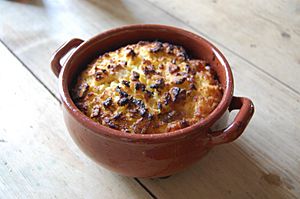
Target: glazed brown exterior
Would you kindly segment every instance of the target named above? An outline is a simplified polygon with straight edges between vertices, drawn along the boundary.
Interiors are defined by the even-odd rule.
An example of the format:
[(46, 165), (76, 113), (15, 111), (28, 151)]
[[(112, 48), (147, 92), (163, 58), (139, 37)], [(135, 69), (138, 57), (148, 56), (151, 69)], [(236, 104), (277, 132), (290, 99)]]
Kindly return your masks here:
[[(101, 165), (111, 170), (127, 176), (142, 177), (159, 177), (171, 175), (189, 166), (201, 158), (215, 145), (231, 142), (241, 135), (251, 118), (254, 112), (254, 107), (252, 103), (249, 99), (241, 97), (233, 97), (233, 80), (230, 66), (220, 51), (207, 41), (199, 36), (184, 30), (173, 27), (158, 25), (132, 25), (110, 30), (96, 36), (89, 40), (84, 42), (79, 39), (75, 39), (71, 40), (62, 46), (54, 55), (52, 59), (51, 66), (53, 71), (59, 78), (59, 85), (63, 108), (64, 118), (69, 131), (73, 139), (86, 154)], [(183, 46), (192, 58), (206, 60), (216, 72), (224, 93), (221, 101), (214, 111), (203, 120), (189, 127), (172, 132), (160, 134), (129, 134), (103, 126), (95, 122), (82, 113), (75, 105), (70, 96), (70, 90), (74, 81), (81, 70), (89, 63), (100, 54), (117, 49), (128, 44), (136, 43), (142, 40), (151, 41), (158, 40)], [(233, 122), (226, 128), (217, 132), (211, 132), (209, 128), (224, 114), (226, 110), (230, 111), (234, 109), (240, 109), (240, 110)], [(60, 61), (63, 56), (69, 52), (72, 48), (77, 48), (70, 56), (62, 68)]]

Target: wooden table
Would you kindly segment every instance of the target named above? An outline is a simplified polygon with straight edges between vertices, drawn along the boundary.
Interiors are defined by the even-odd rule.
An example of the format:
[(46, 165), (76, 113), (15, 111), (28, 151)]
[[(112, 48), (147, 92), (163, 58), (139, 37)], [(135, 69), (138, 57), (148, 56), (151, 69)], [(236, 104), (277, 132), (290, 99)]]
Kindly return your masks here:
[[(88, 0), (84, 1), (74, 0), (46, 0), (26, 1), (0, 1), (0, 58), (1, 62), (0, 85), (0, 198), (198, 198), (300, 198), (300, 18), (300, 0), (275, 0), (271, 2), (267, 0), (242, 1), (238, 0), (178, 0), (174, 1), (148, 0), (114, 0), (106, 1)], [(123, 177), (101, 168), (84, 155), (72, 141), (63, 123), (57, 89), (57, 80), (50, 70), (49, 62), (51, 54), (65, 41), (75, 37), (86, 39), (107, 29), (133, 23), (158, 23), (172, 25), (186, 29), (203, 36), (215, 44), (225, 54), (232, 66), (235, 79), (235, 95), (247, 96), (254, 101), (256, 112), (247, 130), (236, 142), (214, 148), (206, 157), (190, 168), (167, 179), (142, 179)]]

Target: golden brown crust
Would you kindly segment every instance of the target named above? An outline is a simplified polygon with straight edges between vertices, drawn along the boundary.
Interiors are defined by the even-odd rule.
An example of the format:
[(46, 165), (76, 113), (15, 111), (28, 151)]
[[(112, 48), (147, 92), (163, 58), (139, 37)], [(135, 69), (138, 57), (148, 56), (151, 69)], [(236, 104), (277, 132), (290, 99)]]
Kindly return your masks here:
[(129, 133), (160, 133), (172, 131), (186, 127), (195, 123), (204, 118), (213, 111), (220, 101), (222, 96), (222, 90), (212, 71), (205, 61), (189, 59), (185, 51), (182, 47), (166, 43), (141, 41), (139, 43), (123, 47), (115, 51), (106, 53), (100, 57), (91, 64), (81, 73), (73, 90), (72, 96), (74, 101), (80, 110), (89, 117), (103, 125)]

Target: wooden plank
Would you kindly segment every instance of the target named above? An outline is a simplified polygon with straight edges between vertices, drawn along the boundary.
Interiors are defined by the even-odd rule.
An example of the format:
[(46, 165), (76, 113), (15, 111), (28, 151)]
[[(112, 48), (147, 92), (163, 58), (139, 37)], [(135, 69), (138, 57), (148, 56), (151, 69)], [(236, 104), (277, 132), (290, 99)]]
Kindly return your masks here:
[(185, 1), (177, 0), (168, 0), (164, 1), (156, 0), (149, 0), (154, 5), (166, 11), (188, 25), (195, 30), (199, 31), (207, 37), (245, 59), (249, 61), (257, 67), (273, 76), (300, 94), (300, 86), (298, 79), (300, 72), (300, 56), (299, 52), (300, 46), (300, 2), (297, 0), (291, 0), (287, 1), (277, 0), (271, 2), (267, 0), (242, 1), (238, 0), (202, 0), (204, 1), (190, 0)]
[[(218, 46), (227, 57), (233, 67), (236, 83), (236, 94), (247, 95), (253, 99), (257, 109), (254, 118), (246, 132), (236, 143), (215, 148), (207, 157), (191, 168), (182, 173), (165, 180), (143, 180), (146, 186), (156, 195), (163, 198), (214, 198), (218, 197), (227, 198), (292, 198), (300, 195), (299, 188), (300, 171), (299, 144), (299, 109), (300, 102), (299, 95), (289, 90), (283, 85), (250, 64), (219, 44)], [(147, 22), (168, 24), (188, 29), (192, 28), (176, 20), (159, 9), (154, 7), (146, 2), (134, 1), (112, 1), (108, 2), (84, 1), (64, 1), (64, 3), (53, 1), (45, 1), (43, 6), (30, 6), (16, 3), (12, 8), (6, 5), (13, 5), (9, 2), (0, 2), (1, 15), (0, 22), (3, 31), (0, 31), (0, 37), (33, 72), (45, 84), (54, 92), (56, 87), (56, 80), (49, 71), (48, 65), (50, 54), (64, 41), (73, 37), (87, 38), (106, 29), (129, 23), (143, 23)], [(186, 4), (185, 9), (194, 5)]]
[(134, 179), (120, 176), (112, 173), (98, 166), (85, 156), (80, 151), (70, 138), (64, 125), (59, 103), (1, 44), (0, 47), (0, 60), (3, 66), (0, 75), (0, 88), (1, 92), (0, 105), (0, 119), (1, 123), (0, 132), (0, 198), (151, 198), (148, 194)]

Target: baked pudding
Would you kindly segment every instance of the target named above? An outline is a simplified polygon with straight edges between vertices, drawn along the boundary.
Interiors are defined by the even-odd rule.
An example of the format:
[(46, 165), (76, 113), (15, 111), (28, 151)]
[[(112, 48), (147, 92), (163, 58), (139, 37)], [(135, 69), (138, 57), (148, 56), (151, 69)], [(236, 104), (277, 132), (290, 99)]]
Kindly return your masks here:
[(221, 100), (222, 96), (222, 89), (216, 77), (214, 72), (207, 63), (203, 60), (190, 59), (185, 51), (182, 47), (157, 41), (153, 42), (141, 41), (136, 44), (131, 44), (114, 51), (105, 53), (88, 65), (79, 75), (72, 90), (72, 98), (78, 108), (86, 115), (102, 125), (128, 133), (149, 134), (163, 133), (173, 131), (187, 127), (203, 119), (213, 111)]

